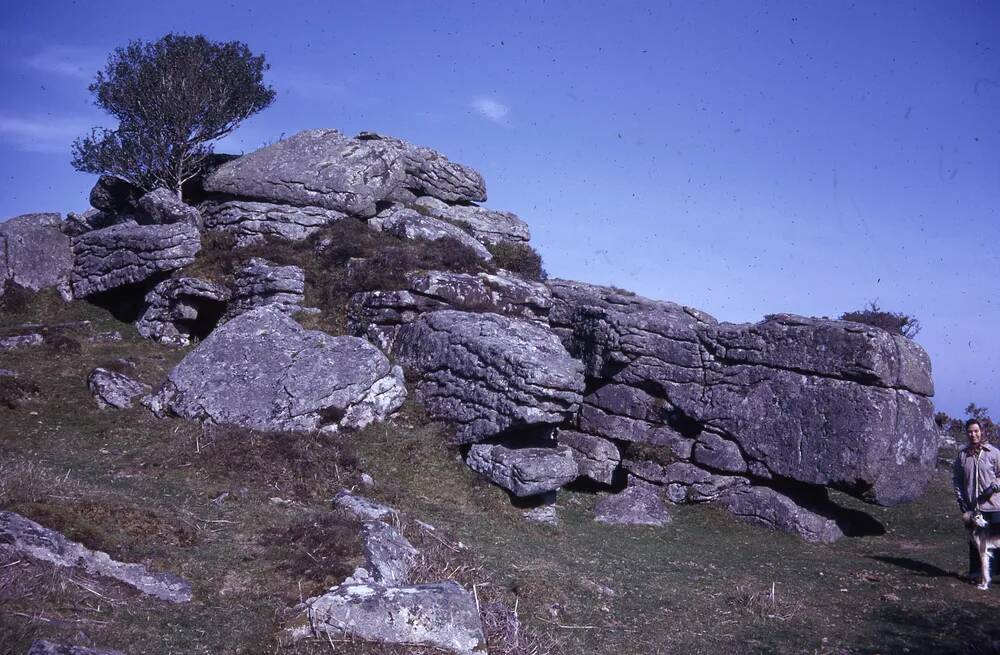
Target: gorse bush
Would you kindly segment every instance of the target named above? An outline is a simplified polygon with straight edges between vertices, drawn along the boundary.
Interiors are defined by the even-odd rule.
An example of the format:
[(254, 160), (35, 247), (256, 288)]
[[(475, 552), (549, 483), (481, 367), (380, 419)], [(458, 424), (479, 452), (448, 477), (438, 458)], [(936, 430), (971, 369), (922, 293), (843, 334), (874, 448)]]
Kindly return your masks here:
[(871, 301), (864, 309), (848, 312), (841, 315), (840, 319), (874, 326), (912, 339), (920, 332), (921, 327), (918, 318), (904, 314), (886, 311), (880, 308), (876, 301)]

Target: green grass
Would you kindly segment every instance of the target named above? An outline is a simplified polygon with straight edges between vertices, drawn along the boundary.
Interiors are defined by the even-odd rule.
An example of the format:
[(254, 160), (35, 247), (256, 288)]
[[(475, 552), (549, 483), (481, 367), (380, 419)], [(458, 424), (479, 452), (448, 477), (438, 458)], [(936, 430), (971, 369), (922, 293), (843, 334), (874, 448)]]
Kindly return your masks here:
[[(963, 653), (999, 638), (1000, 589), (984, 593), (959, 580), (967, 552), (944, 470), (939, 471), (922, 500), (896, 508), (873, 508), (839, 495), (837, 501), (868, 512), (887, 528), (883, 535), (818, 546), (741, 523), (718, 507), (672, 506), (673, 522), (663, 528), (606, 526), (591, 521), (595, 495), (561, 492), (558, 503), (561, 523), (555, 527), (528, 523), (500, 489), (481, 481), (462, 464), (443, 427), (430, 423), (411, 402), (392, 424), (375, 425), (333, 443), (280, 444), (263, 436), (206, 434), (196, 426), (174, 419), (157, 420), (140, 407), (124, 411), (99, 411), (86, 390), (85, 377), (94, 366), (128, 356), (138, 364), (134, 374), (155, 387), (184, 353), (141, 340), (132, 328), (85, 304), (62, 305), (42, 298), (31, 321), (92, 320), (91, 331), (120, 330), (125, 340), (109, 344), (88, 343), (85, 331), (64, 333), (81, 345), (78, 352), (47, 345), (3, 355), (0, 367), (14, 369), (43, 390), (14, 409), (0, 408), (0, 461), (34, 465), (12, 488), (0, 485), (0, 506), (25, 512), (91, 545), (193, 581), (196, 601), (179, 607), (145, 599), (115, 585), (90, 580), (113, 603), (41, 574), (60, 593), (24, 592), (12, 599), (0, 594), (0, 653), (23, 653), (31, 636), (71, 640), (81, 631), (98, 644), (132, 654), (392, 652), (383, 648), (320, 642), (279, 647), (276, 638), (299, 598), (320, 592), (359, 559), (355, 548), (329, 512), (327, 497), (341, 484), (351, 486), (363, 470), (378, 482), (371, 495), (445, 531), (471, 548), (492, 573), (482, 578), (516, 601), (520, 618), (533, 629), (551, 636), (561, 654), (686, 653)], [(0, 316), (0, 332), (13, 330), (26, 316)], [(245, 448), (231, 447), (240, 438), (249, 439)], [(310, 555), (326, 564), (309, 566)]]

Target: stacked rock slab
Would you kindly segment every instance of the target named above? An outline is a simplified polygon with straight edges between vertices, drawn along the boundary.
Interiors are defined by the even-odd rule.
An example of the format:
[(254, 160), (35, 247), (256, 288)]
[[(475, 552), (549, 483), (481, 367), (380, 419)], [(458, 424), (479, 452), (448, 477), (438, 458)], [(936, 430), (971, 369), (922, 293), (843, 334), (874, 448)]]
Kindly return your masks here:
[(347, 215), (342, 212), (322, 207), (310, 206), (299, 207), (272, 203), (241, 200), (207, 200), (199, 205), (206, 230), (233, 234), (239, 247), (261, 242), (270, 237), (294, 241), (306, 239), (323, 227), (344, 219)]
[[(670, 303), (652, 301), (607, 288), (558, 280), (549, 283), (555, 302), (549, 319), (570, 352), (585, 363), (589, 389), (579, 416), (579, 431), (600, 437), (656, 447), (673, 463), (625, 462), (637, 477), (665, 485), (674, 499), (711, 500), (739, 491), (741, 514), (756, 495), (743, 492), (745, 485), (770, 480), (836, 487), (871, 502), (888, 505), (914, 499), (924, 489), (933, 471), (936, 446), (929, 396), (933, 393), (928, 356), (912, 341), (869, 326), (846, 322), (778, 315), (752, 325), (720, 324), (702, 312)], [(799, 521), (803, 532), (826, 533)], [(773, 506), (776, 492), (765, 495)]]
[(235, 272), (232, 299), (226, 313), (226, 320), (248, 311), (266, 306), (270, 306), (285, 313), (290, 314), (300, 310), (304, 301), (305, 280), (303, 270), (296, 266), (280, 266), (260, 258), (251, 258)]
[(398, 205), (393, 205), (381, 212), (368, 222), (369, 227), (391, 234), (401, 239), (436, 241), (443, 239), (450, 239), (467, 247), (483, 260), (492, 261), (492, 255), (486, 247), (466, 231), (454, 224), (444, 220), (426, 216), (414, 210)]
[(62, 233), (60, 214), (29, 214), (12, 218), (0, 224), (0, 297), (4, 294), (7, 284), (12, 283), (34, 291), (55, 287), (65, 297), (69, 297), (69, 280), (73, 265), (70, 239)]
[(185, 357), (170, 373), (162, 390), (143, 401), (156, 413), (169, 412), (187, 419), (271, 431), (296, 431), (358, 429), (374, 421), (383, 419), (402, 405), (406, 394), (401, 368), (392, 366), (383, 354), (364, 340), (351, 336), (333, 337), (320, 331), (307, 331), (277, 308), (266, 306), (238, 316), (218, 328)]
[(499, 486), (511, 492), (514, 496), (523, 497), (534, 496), (554, 491), (576, 479), (580, 473), (571, 449), (567, 446), (547, 447), (531, 447), (512, 449), (496, 444), (476, 444), (471, 447), (466, 461), (469, 467), (483, 475)]
[(177, 223), (165, 225), (140, 225), (133, 223), (125, 223), (84, 233), (72, 240), (74, 266), (71, 280), (74, 297), (84, 297), (126, 285), (142, 282), (157, 274), (172, 271), (192, 263), (196, 254), (200, 249), (200, 236), (197, 226), (189, 223)]
[(401, 329), (394, 345), (397, 360), (418, 374), (417, 394), (432, 417), (450, 422), (456, 426), (456, 437), (459, 442), (470, 443), (505, 434), (560, 424), (572, 417), (578, 409), (583, 389), (583, 366), (570, 356), (555, 335), (536, 323), (489, 313), (475, 313), (443, 310), (425, 314)]
[(411, 206), (422, 214), (459, 225), (469, 230), (480, 242), (491, 245), (505, 242), (522, 243), (530, 241), (530, 231), (527, 224), (513, 213), (488, 209), (475, 205), (460, 204), (450, 205), (435, 197), (423, 196), (412, 202)]
[(193, 336), (205, 337), (220, 319), (230, 298), (229, 290), (217, 284), (199, 278), (189, 277), (177, 277), (159, 283), (144, 297), (147, 308), (135, 324), (138, 331), (142, 336), (168, 345), (185, 346), (190, 344)]
[(471, 311), (487, 311), (544, 323), (552, 304), (551, 295), (544, 284), (525, 280), (511, 275), (482, 273), (475, 275), (437, 271), (416, 271), (406, 275), (407, 288), (401, 290), (361, 292), (352, 296), (348, 312), (348, 325), (353, 334), (366, 337), (386, 351), (390, 350), (401, 327), (412, 322), (426, 312), (448, 309)]

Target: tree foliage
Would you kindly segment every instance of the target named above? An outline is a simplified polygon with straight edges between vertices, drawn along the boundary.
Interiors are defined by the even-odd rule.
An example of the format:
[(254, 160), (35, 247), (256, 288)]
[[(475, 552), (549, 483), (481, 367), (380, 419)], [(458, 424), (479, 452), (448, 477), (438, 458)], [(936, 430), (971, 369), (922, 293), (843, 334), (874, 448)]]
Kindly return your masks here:
[(841, 315), (839, 319), (875, 326), (896, 334), (913, 339), (920, 331), (921, 327), (918, 318), (904, 314), (886, 311), (880, 308), (876, 301), (871, 301), (864, 309), (848, 312)]
[[(995, 443), (998, 435), (998, 425), (990, 417), (988, 408), (979, 406), (971, 402), (964, 410), (967, 419), (977, 419), (987, 439)], [(951, 417), (947, 413), (938, 411), (933, 418), (937, 426), (947, 432), (957, 443), (964, 443), (966, 437), (965, 420)]]
[(269, 68), (262, 55), (255, 55), (241, 42), (212, 42), (201, 35), (193, 36), (169, 34), (154, 42), (134, 41), (110, 54), (105, 70), (98, 72), (89, 89), (95, 96), (95, 103), (119, 121), (116, 129), (96, 128), (73, 143), (73, 167), (83, 172), (107, 174), (123, 179), (146, 191), (159, 187), (175, 190), (180, 197), (182, 184), (199, 173), (212, 150), (212, 143), (232, 131), (245, 119), (270, 105), (276, 96), (274, 90), (263, 82), (263, 74)]

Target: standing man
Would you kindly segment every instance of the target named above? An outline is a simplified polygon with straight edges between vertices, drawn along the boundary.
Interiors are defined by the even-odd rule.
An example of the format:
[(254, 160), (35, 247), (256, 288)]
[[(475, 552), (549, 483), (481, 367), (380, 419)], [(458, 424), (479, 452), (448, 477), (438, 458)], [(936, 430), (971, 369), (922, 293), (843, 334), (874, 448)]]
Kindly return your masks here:
[[(1000, 450), (986, 442), (986, 436), (978, 419), (970, 419), (965, 424), (968, 443), (959, 453), (953, 465), (953, 482), (955, 493), (966, 524), (977, 513), (981, 513), (985, 521), (992, 524), (1000, 524), (1000, 494), (995, 493), (1000, 489)], [(978, 581), (981, 576), (979, 553), (969, 542), (969, 576), (971, 581)], [(994, 568), (991, 561), (991, 573)]]

